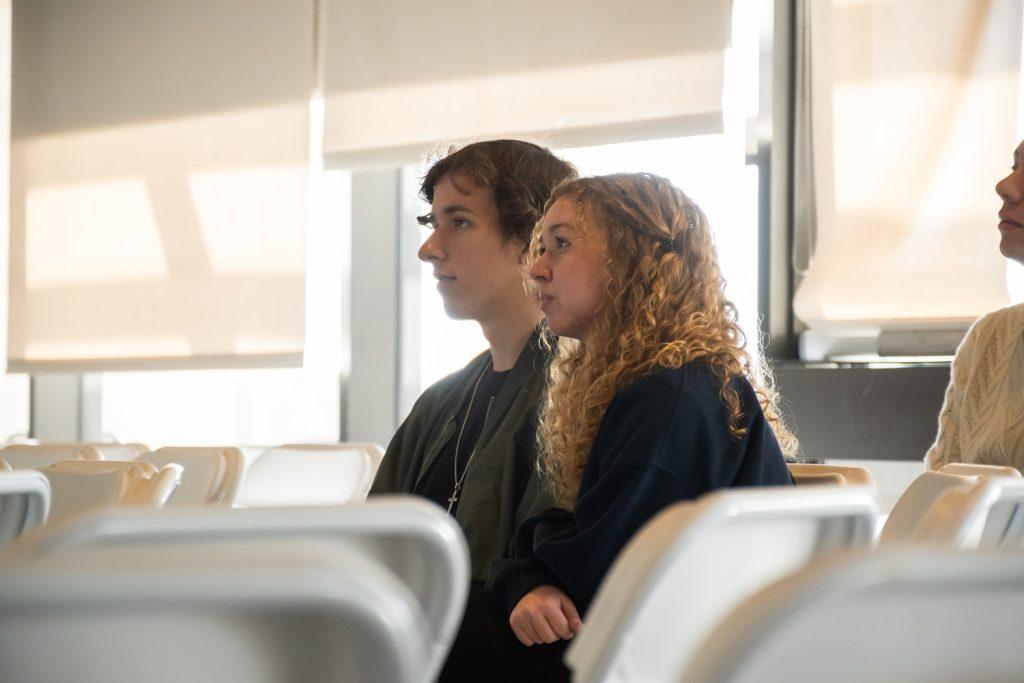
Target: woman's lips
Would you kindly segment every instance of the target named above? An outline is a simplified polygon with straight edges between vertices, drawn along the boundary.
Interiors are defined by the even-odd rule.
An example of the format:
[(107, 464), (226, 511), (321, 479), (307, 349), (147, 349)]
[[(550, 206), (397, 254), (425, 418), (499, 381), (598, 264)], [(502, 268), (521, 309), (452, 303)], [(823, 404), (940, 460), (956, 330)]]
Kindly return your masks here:
[(998, 225), (999, 231), (1008, 231), (1024, 229), (1024, 225), (1007, 219), (1002, 219)]
[(550, 303), (554, 297), (544, 294), (539, 294), (538, 298), (540, 307), (543, 312), (546, 308)]

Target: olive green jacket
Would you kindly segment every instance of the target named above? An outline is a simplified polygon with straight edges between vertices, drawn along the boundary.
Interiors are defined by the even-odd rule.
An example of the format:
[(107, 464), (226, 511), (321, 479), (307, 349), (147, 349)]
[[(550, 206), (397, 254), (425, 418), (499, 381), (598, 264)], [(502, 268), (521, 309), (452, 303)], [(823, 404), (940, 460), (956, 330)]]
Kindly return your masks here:
[[(535, 470), (537, 413), (545, 381), (549, 353), (538, 344), (538, 334), (534, 333), (524, 348), (494, 401), (490, 418), (481, 434), (476, 454), (466, 475), (456, 517), (466, 536), (470, 552), (472, 580), (480, 582), (485, 580), (494, 561), (504, 556), (516, 529), (523, 520), (554, 505)], [(415, 490), (441, 450), (458, 432), (457, 413), (467, 402), (475, 382), (490, 361), (490, 352), (483, 352), (462, 369), (435, 383), (422, 394), (391, 441), (371, 489), (370, 494), (409, 493)]]

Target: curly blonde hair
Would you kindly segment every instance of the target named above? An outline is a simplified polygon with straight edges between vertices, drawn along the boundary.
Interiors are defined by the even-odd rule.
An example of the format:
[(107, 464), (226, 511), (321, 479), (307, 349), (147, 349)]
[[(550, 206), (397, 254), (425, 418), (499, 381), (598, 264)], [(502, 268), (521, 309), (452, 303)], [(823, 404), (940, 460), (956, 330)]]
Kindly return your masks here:
[(734, 306), (727, 298), (709, 223), (700, 208), (668, 180), (652, 174), (642, 173), (583, 178), (564, 182), (554, 190), (545, 210), (564, 197), (576, 204), (576, 227), (583, 232), (602, 229), (607, 244), (605, 293), (584, 341), (561, 338), (551, 367), (538, 430), (539, 451), (538, 466), (558, 504), (573, 510), (584, 467), (603, 416), (614, 394), (658, 367), (676, 368), (695, 360), (709, 365), (722, 382), (720, 396), (730, 412), (728, 428), (735, 439), (745, 435), (743, 409), (739, 395), (729, 381), (740, 376), (749, 380), (785, 455), (796, 453), (797, 443), (779, 413), (772, 374), (764, 364), (755, 365), (746, 349)]

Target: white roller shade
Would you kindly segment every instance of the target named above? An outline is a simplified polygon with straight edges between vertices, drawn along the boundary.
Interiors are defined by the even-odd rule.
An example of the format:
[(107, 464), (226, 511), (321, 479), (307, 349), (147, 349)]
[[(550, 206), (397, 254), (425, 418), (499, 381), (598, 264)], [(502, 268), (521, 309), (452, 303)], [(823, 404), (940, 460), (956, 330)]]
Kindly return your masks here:
[(993, 187), (1009, 170), (1016, 141), (1021, 60), (1021, 0), (809, 0), (811, 16), (811, 73), (810, 129), (813, 133), (813, 178), (804, 178), (803, 192), (813, 190), (815, 210), (798, 219), (797, 230), (817, 229), (817, 245), (794, 301), (796, 315), (812, 329), (830, 336), (905, 329), (948, 328), (966, 324), (982, 313), (1007, 304), (1006, 263), (998, 251), (997, 211), (1001, 205)]
[(438, 141), (521, 135), (537, 137), (556, 147), (721, 131), (723, 54), (730, 36), (731, 0), (570, 0), (558, 1), (440, 0), (417, 6), (398, 0), (327, 0), (324, 151), (336, 162), (347, 164), (416, 160)]
[(313, 46), (313, 0), (89, 0), (14, 0), (11, 179), (9, 368), (30, 371), (300, 364), (303, 350), (309, 118)]

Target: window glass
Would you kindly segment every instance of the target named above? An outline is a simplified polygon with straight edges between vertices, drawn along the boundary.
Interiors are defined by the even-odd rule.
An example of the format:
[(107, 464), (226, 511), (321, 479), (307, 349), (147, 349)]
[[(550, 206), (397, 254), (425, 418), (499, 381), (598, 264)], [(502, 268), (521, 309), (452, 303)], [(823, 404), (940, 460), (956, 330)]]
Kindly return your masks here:
[(2, 374), (0, 378), (0, 427), (0, 442), (16, 440), (27, 437), (30, 429), (30, 379), (28, 374)]
[[(706, 214), (715, 235), (721, 267), (728, 284), (727, 294), (737, 307), (750, 350), (756, 351), (758, 275), (758, 168), (746, 164), (748, 117), (756, 116), (758, 109), (759, 34), (764, 3), (756, 0), (736, 0), (733, 16), (733, 48), (727, 52), (724, 94), (724, 130), (722, 134), (611, 144), (554, 151), (576, 165), (581, 175), (647, 171), (667, 177), (699, 204)], [(463, 365), (487, 346), (478, 326), (474, 322), (450, 320), (445, 314), (429, 264), (420, 268), (420, 390)], [(420, 227), (420, 244), (427, 237), (427, 230)], [(410, 167), (408, 173), (423, 173)]]
[(312, 175), (314, 194), (307, 238), (304, 369), (271, 369), (127, 372), (102, 374), (101, 428), (105, 436), (124, 441), (141, 442), (153, 448), (169, 445), (228, 445), (272, 446), (290, 442), (307, 443), (330, 442), (340, 439), (341, 411), (341, 380), (348, 354), (347, 340), (341, 335), (348, 308), (342, 295), (348, 275), (351, 198), (349, 173), (332, 171)]
[(169, 445), (277, 445), (290, 442), (328, 442), (338, 440), (340, 421), (340, 386), (338, 377), (318, 372), (290, 369), (228, 370), (107, 373), (103, 375), (101, 409), (103, 435), (122, 441), (141, 442), (153, 449)]

